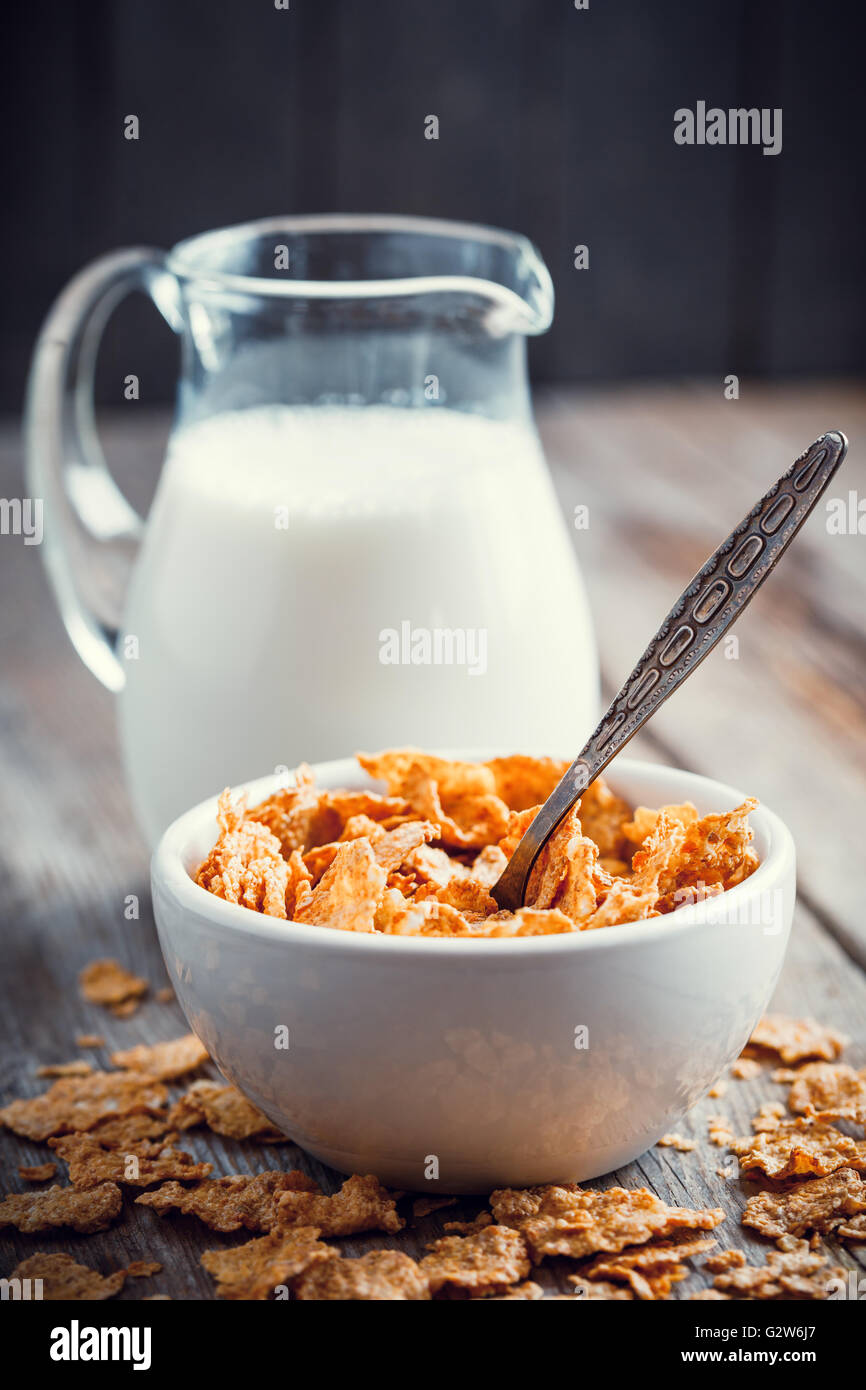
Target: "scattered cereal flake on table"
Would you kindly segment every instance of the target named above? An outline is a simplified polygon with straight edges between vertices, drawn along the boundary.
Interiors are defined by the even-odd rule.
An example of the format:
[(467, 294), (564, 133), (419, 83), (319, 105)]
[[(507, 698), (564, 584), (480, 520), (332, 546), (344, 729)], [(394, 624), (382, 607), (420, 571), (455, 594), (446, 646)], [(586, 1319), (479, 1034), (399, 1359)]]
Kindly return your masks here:
[(690, 1271), (687, 1266), (680, 1264), (666, 1264), (650, 1268), (646, 1271), (630, 1266), (621, 1266), (614, 1256), (604, 1266), (604, 1270), (610, 1277), (610, 1281), (624, 1280), (637, 1300), (646, 1301), (662, 1301), (668, 1299), (674, 1283), (681, 1282), (688, 1277)]
[(135, 1260), (130, 1263), (126, 1270), (128, 1276), (137, 1278), (142, 1277), (151, 1277), (161, 1271), (163, 1267), (161, 1263), (157, 1261)]
[(827, 1267), (827, 1254), (810, 1251), (809, 1242), (788, 1237), (784, 1248), (767, 1254), (765, 1266), (756, 1267), (743, 1263), (717, 1274), (713, 1283), (714, 1288), (735, 1298), (751, 1300), (792, 1299), (825, 1299), (829, 1297), (838, 1279), (844, 1277), (845, 1271), (838, 1266)]
[(784, 1119), (786, 1114), (786, 1107), (780, 1102), (764, 1102), (751, 1122), (753, 1132), (757, 1134), (770, 1132), (777, 1129)]
[(280, 1142), (286, 1140), (286, 1136), (234, 1086), (201, 1079), (192, 1084), (184, 1095), (177, 1100), (169, 1111), (168, 1122), (170, 1127), (183, 1130), (205, 1123), (213, 1132), (239, 1140), (256, 1139), (262, 1142)]
[(104, 1118), (140, 1111), (161, 1110), (167, 1097), (166, 1089), (154, 1078), (131, 1072), (123, 1073), (96, 1072), (84, 1077), (66, 1078), (59, 1080), (40, 1096), (13, 1101), (0, 1111), (0, 1122), (24, 1137), (41, 1141), (53, 1135), (90, 1129)]
[(537, 1301), (544, 1298), (544, 1291), (537, 1283), (531, 1280), (526, 1280), (509, 1288), (505, 1292), (495, 1294), (484, 1299), (473, 1299), (477, 1302), (488, 1301)]
[(75, 1045), (80, 1048), (98, 1049), (105, 1045), (105, 1040), (102, 1035), (91, 1033), (81, 1033), (76, 1035), (75, 1040)]
[(576, 1276), (571, 1276), (569, 1280), (574, 1286), (573, 1299), (581, 1301), (631, 1301), (635, 1300), (635, 1294), (630, 1287), (619, 1285), (609, 1281), (589, 1281)]
[(275, 1223), (277, 1199), (284, 1193), (318, 1191), (316, 1183), (300, 1171), (283, 1172), (272, 1170), (255, 1175), (236, 1175), (200, 1181), (187, 1188), (176, 1181), (169, 1181), (153, 1192), (144, 1193), (135, 1200), (137, 1204), (149, 1206), (163, 1216), (172, 1211), (194, 1215), (213, 1230), (228, 1232), (244, 1228), (254, 1231), (269, 1232)]
[(127, 1150), (134, 1148), (136, 1144), (143, 1140), (161, 1139), (164, 1144), (169, 1142), (167, 1116), (165, 1112), (158, 1114), (135, 1112), (101, 1120), (86, 1132), (99, 1142), (103, 1148)]
[(80, 1059), (64, 1063), (43, 1065), (37, 1068), (36, 1075), (41, 1078), (52, 1078), (70, 1076), (83, 1076), (92, 1073), (93, 1067), (89, 1062)]
[(777, 1053), (782, 1062), (793, 1063), (813, 1058), (828, 1061), (835, 1060), (849, 1041), (845, 1036), (808, 1018), (799, 1020), (780, 1014), (768, 1014), (761, 1019), (753, 1032), (749, 1041), (750, 1047)]
[(866, 1241), (866, 1212), (862, 1212), (849, 1220), (845, 1221), (833, 1230), (833, 1235), (838, 1238), (854, 1241)]
[(596, 1256), (580, 1270), (581, 1277), (591, 1278), (597, 1275), (604, 1277), (608, 1265), (615, 1265), (621, 1268), (648, 1268), (679, 1264), (685, 1259), (712, 1249), (716, 1244), (716, 1238), (687, 1233), (653, 1238), (642, 1244), (624, 1249), (611, 1255), (607, 1253)]
[(708, 1098), (716, 1099), (723, 1098), (727, 1091), (728, 1087), (728, 1082), (724, 1079), (719, 1079), (707, 1093)]
[(436, 1211), (457, 1204), (457, 1198), (453, 1196), (442, 1196), (438, 1197), (420, 1197), (413, 1202), (412, 1213), (413, 1224), (425, 1218)]
[(9, 1277), (13, 1279), (38, 1279), (42, 1282), (41, 1298), (46, 1301), (103, 1301), (115, 1295), (123, 1286), (128, 1271), (120, 1270), (105, 1276), (88, 1266), (80, 1264), (68, 1254), (39, 1252), (20, 1263)]
[(762, 1192), (748, 1198), (741, 1222), (769, 1237), (778, 1238), (788, 1234), (800, 1236), (811, 1230), (827, 1233), (843, 1223), (844, 1219), (866, 1211), (866, 1185), (852, 1168), (840, 1168), (828, 1176), (799, 1183), (782, 1192)]
[(107, 1182), (99, 1187), (83, 1192), (70, 1187), (53, 1186), (49, 1189), (34, 1193), (8, 1194), (0, 1204), (0, 1229), (11, 1226), (25, 1233), (36, 1233), (66, 1226), (84, 1235), (106, 1229), (121, 1211), (122, 1199), (120, 1188), (115, 1183)]
[(866, 1069), (859, 1072), (845, 1063), (809, 1062), (790, 1075), (791, 1083), (788, 1095), (788, 1107), (795, 1113), (820, 1113), (823, 1118), (841, 1118), (862, 1124), (866, 1123)]
[(129, 1070), (161, 1080), (172, 1080), (198, 1068), (210, 1059), (207, 1050), (192, 1032), (175, 1039), (150, 1045), (140, 1044), (129, 1049), (112, 1053), (111, 1060), (114, 1065), (124, 1070)]
[(824, 1177), (843, 1167), (866, 1169), (866, 1142), (852, 1139), (830, 1125), (805, 1119), (783, 1121), (767, 1131), (731, 1141), (730, 1147), (738, 1155), (741, 1171), (745, 1174), (760, 1172), (776, 1181), (806, 1176)]
[(33, 1182), (42, 1182), (50, 1180), (56, 1173), (57, 1165), (51, 1160), (38, 1165), (19, 1165), (18, 1170), (19, 1175), (24, 1181)]
[(690, 1301), (721, 1301), (730, 1300), (731, 1296), (713, 1288), (707, 1288), (694, 1293), (690, 1295)]
[(364, 838), (341, 844), (332, 863), (314, 889), (303, 883), (297, 897), (292, 920), (304, 924), (323, 925), (342, 930), (373, 932), (376, 909), (386, 884), (387, 874), (376, 861), (370, 841)]
[(429, 1281), (431, 1292), (436, 1293), (444, 1289), (466, 1291), (475, 1296), (500, 1292), (526, 1278), (530, 1270), (530, 1262), (521, 1233), (506, 1226), (490, 1225), (476, 1234), (465, 1237), (450, 1235), (427, 1245), (429, 1253), (421, 1260), (420, 1268)]
[(285, 1286), (318, 1261), (335, 1259), (335, 1252), (318, 1240), (319, 1232), (316, 1227), (297, 1227), (274, 1232), (233, 1248), (204, 1252), (200, 1262), (216, 1281), (218, 1298), (235, 1300), (266, 1300), (279, 1287)]
[(348, 1300), (377, 1301), (419, 1301), (431, 1299), (428, 1281), (419, 1265), (405, 1253), (389, 1250), (376, 1250), (357, 1258), (345, 1259), (336, 1255), (331, 1259), (318, 1261), (291, 1283), (295, 1296), (302, 1301), (344, 1301)]
[(443, 1229), (451, 1234), (470, 1235), (476, 1234), (494, 1223), (494, 1219), (491, 1213), (487, 1211), (481, 1211), (472, 1221), (451, 1221), (443, 1223)]
[(310, 1190), (287, 1191), (277, 1201), (277, 1224), (280, 1229), (295, 1226), (316, 1226), (324, 1237), (349, 1235), (372, 1230), (380, 1230), (392, 1234), (402, 1229), (405, 1223), (396, 1212), (396, 1197), (389, 1194), (373, 1175), (362, 1176), (354, 1175), (346, 1180), (339, 1192), (329, 1196)]
[(668, 1235), (679, 1229), (700, 1230), (712, 1229), (725, 1218), (722, 1209), (694, 1210), (670, 1206), (646, 1189), (627, 1190), (616, 1187), (600, 1191), (568, 1184), (527, 1189), (523, 1191), (504, 1189), (492, 1193), (490, 1203), (496, 1220), (522, 1231), (535, 1264), (550, 1255), (566, 1255), (578, 1258), (601, 1251), (618, 1252), (628, 1246), (644, 1243), (654, 1236)]
[(141, 1001), (138, 997), (132, 997), (115, 1004), (108, 1006), (112, 1014), (118, 1018), (124, 1019), (132, 1016), (137, 1010)]
[(174, 990), (169, 986), (165, 986), (158, 989), (155, 994), (156, 1001), (162, 1003), (169, 1003), (174, 1001), (175, 997)]
[(746, 1265), (746, 1256), (742, 1250), (727, 1250), (708, 1257), (703, 1266), (707, 1272), (715, 1274), (724, 1272), (734, 1268), (738, 1268)]
[(708, 1119), (708, 1136), (711, 1143), (718, 1147), (725, 1148), (729, 1147), (730, 1141), (736, 1137), (730, 1127), (730, 1123), (726, 1117), (721, 1115), (710, 1115)]
[(638, 1247), (625, 1249), (619, 1254), (598, 1256), (580, 1271), (580, 1275), (572, 1278), (572, 1282), (597, 1279), (615, 1282), (623, 1281), (627, 1283), (637, 1299), (649, 1301), (663, 1300), (670, 1295), (672, 1285), (688, 1277), (690, 1270), (682, 1261), (696, 1254), (703, 1253), (715, 1246), (715, 1239), (692, 1236), (677, 1236), (650, 1241)]
[(188, 1153), (145, 1140), (123, 1149), (104, 1147), (90, 1132), (56, 1137), (49, 1140), (49, 1145), (68, 1166), (70, 1183), (81, 1190), (94, 1188), (108, 1181), (134, 1187), (142, 1187), (172, 1179), (192, 1181), (205, 1179), (214, 1167), (211, 1163), (195, 1163)]
[(758, 1060), (747, 1057), (740, 1057), (731, 1064), (730, 1075), (734, 1080), (747, 1081), (752, 1080), (761, 1075), (763, 1068)]
[(694, 1151), (697, 1147), (697, 1142), (678, 1133), (669, 1133), (664, 1135), (657, 1141), (656, 1146), (666, 1148), (673, 1148), (680, 1152), (689, 1152)]
[(84, 1000), (110, 1008), (140, 999), (148, 990), (148, 981), (134, 975), (113, 958), (95, 960), (83, 968), (79, 975), (79, 988)]

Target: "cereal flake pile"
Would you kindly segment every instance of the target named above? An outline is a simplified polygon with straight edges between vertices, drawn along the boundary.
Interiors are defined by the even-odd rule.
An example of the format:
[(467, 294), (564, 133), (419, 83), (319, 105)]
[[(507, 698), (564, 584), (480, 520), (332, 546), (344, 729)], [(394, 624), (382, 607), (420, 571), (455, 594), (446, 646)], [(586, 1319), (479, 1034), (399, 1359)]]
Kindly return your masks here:
[[(347, 1257), (335, 1242), (373, 1231), (392, 1238), (459, 1199), (388, 1192), (373, 1175), (350, 1177), (331, 1195), (303, 1170), (275, 1168), (221, 1176), (177, 1146), (181, 1132), (203, 1126), (224, 1139), (271, 1145), (286, 1138), (235, 1087), (213, 1079), (188, 1080), (209, 1058), (194, 1035), (110, 1053), (114, 1070), (97, 1070), (84, 1060), (40, 1069), (55, 1079), (47, 1091), (0, 1108), (0, 1123), (30, 1142), (45, 1145), (52, 1157), (17, 1170), (27, 1190), (0, 1198), (0, 1228), (35, 1236), (70, 1231), (86, 1237), (122, 1221), (130, 1200), (160, 1217), (184, 1214), (219, 1234), (246, 1233), (244, 1243), (207, 1250), (200, 1258), (219, 1298), (231, 1300), (367, 1301), (588, 1299), (593, 1300), (662, 1300), (693, 1273), (686, 1261), (700, 1254), (713, 1285), (687, 1295), (695, 1299), (827, 1299), (847, 1274), (821, 1247), (822, 1236), (853, 1243), (866, 1241), (866, 1141), (836, 1127), (866, 1127), (866, 1075), (839, 1060), (845, 1039), (814, 1022), (770, 1015), (759, 1023), (742, 1060), (760, 1068), (781, 1061), (771, 1080), (788, 1086), (787, 1103), (762, 1104), (749, 1136), (737, 1137), (721, 1115), (710, 1118), (709, 1141), (737, 1156), (740, 1174), (759, 1188), (743, 1204), (742, 1225), (774, 1245), (761, 1263), (750, 1264), (741, 1248), (715, 1249), (724, 1210), (671, 1205), (646, 1188), (586, 1188), (573, 1183), (493, 1191), (487, 1208), (468, 1220), (449, 1220), (419, 1259), (389, 1247)], [(161, 1272), (160, 1262), (144, 1257), (105, 1274), (65, 1252), (37, 1251), (3, 1274), (10, 1279), (41, 1279), (43, 1299), (100, 1301), (118, 1294), (128, 1280), (150, 1279)], [(690, 1155), (696, 1144), (666, 1134), (660, 1145)], [(115, 962), (100, 962), (100, 976), (120, 981), (124, 974)], [(548, 1261), (559, 1288), (570, 1284), (572, 1294), (554, 1293), (542, 1267)], [(101, 1046), (100, 1035), (81, 1034), (78, 1046)], [(67, 1181), (53, 1184), (58, 1161), (67, 1168)], [(171, 1098), (167, 1087), (183, 1079), (187, 1088)], [(728, 1084), (720, 1080), (709, 1095), (721, 1098)], [(117, 988), (99, 1002), (111, 1010)], [(85, 972), (81, 984), (86, 999), (92, 974)], [(144, 1298), (170, 1299), (161, 1291)]]
[(196, 883), (225, 900), (277, 918), (347, 930), (388, 934), (488, 938), (554, 934), (592, 929), (659, 916), (697, 899), (714, 896), (744, 880), (758, 867), (747, 817), (758, 803), (751, 798), (732, 811), (700, 817), (692, 804), (633, 809), (599, 778), (589, 788), (541, 852), (529, 882), (525, 906), (515, 913), (498, 910), (490, 892), (538, 809), (560, 780), (568, 763), (516, 754), (480, 763), (454, 762), (407, 748), (359, 757), (360, 766), (387, 791), (317, 790), (309, 767), (299, 768), (295, 784), (249, 810), (244, 799), (234, 806), (227, 790), (218, 802), (219, 839), (196, 873)]

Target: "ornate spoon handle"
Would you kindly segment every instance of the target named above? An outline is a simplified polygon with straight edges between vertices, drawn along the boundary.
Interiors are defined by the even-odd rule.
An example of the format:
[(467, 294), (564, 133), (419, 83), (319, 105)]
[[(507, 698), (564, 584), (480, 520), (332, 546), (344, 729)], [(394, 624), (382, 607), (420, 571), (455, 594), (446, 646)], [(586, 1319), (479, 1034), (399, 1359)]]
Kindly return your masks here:
[(840, 431), (830, 431), (814, 442), (764, 496), (718, 548), (682, 593), (582, 750), (529, 826), (505, 870), (491, 891), (501, 908), (516, 910), (523, 903), (530, 872), (541, 849), (582, 793), (622, 748), (711, 651), (734, 622), (772, 570), (812, 510), (846, 455), (847, 439)]

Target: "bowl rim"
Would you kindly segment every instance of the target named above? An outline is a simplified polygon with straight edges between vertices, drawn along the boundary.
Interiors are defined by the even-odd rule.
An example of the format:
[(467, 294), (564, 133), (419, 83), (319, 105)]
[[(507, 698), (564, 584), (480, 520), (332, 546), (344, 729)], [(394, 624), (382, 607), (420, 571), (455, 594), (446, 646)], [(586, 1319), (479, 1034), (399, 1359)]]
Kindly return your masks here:
[[(181, 815), (164, 832), (152, 856), (151, 873), (155, 909), (160, 897), (167, 894), (181, 910), (210, 921), (214, 927), (287, 945), (295, 944), (355, 952), (361, 957), (380, 950), (396, 957), (432, 951), (438, 956), (489, 957), (500, 967), (504, 960), (525, 960), (526, 954), (622, 949), (676, 936), (680, 932), (707, 926), (715, 930), (725, 926), (728, 915), (734, 920), (747, 902), (779, 885), (788, 870), (794, 878), (795, 846), (790, 830), (774, 812), (761, 803), (751, 814), (753, 829), (766, 839), (766, 852), (752, 876), (715, 898), (679, 907), (675, 912), (599, 930), (526, 937), (489, 938), (408, 936), (347, 931), (278, 919), (220, 899), (195, 883), (188, 871), (189, 845), (209, 819), (214, 825), (218, 796), (209, 797)], [(650, 778), (671, 786), (666, 798), (669, 805), (689, 798), (690, 791), (722, 809), (728, 802), (731, 809), (747, 798), (745, 793), (702, 774), (642, 760), (617, 758), (605, 778), (615, 791), (619, 774)], [(342, 778), (330, 784), (375, 789), (382, 786), (364, 773), (352, 756), (311, 765), (316, 778)], [(286, 773), (272, 773), (231, 787), (232, 796), (247, 792), (252, 805), (286, 784)], [(495, 749), (445, 751), (435, 754), (472, 762), (509, 754)]]

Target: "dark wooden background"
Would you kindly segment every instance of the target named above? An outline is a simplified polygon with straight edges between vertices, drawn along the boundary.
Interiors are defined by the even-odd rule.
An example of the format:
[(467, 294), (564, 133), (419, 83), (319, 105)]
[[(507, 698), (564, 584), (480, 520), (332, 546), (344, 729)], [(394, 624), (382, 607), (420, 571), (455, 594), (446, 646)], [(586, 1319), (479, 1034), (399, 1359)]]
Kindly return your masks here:
[[(525, 231), (539, 244), (553, 275), (559, 300), (554, 330), (532, 346), (535, 378), (562, 382), (689, 373), (705, 375), (858, 371), (866, 366), (862, 72), (862, 0), (595, 0), (581, 13), (568, 0), (294, 0), (281, 12), (268, 0), (20, 0), (4, 12), (9, 60), (0, 92), (4, 203), (0, 240), (3, 306), (0, 346), (0, 409), (18, 409), (33, 338), (52, 299), (75, 269), (102, 252), (130, 242), (163, 245), (210, 227), (281, 212), (392, 211), (483, 221)], [(119, 310), (102, 355), (101, 394), (120, 404), (124, 374), (139, 374), (144, 402), (168, 401), (175, 378), (175, 343), (152, 309), (139, 299)], [(709, 105), (783, 107), (783, 151), (774, 158), (756, 148), (676, 146), (672, 112), (701, 98)], [(590, 245), (590, 271), (574, 271), (572, 247)], [(123, 140), (123, 117), (140, 117), (140, 141)], [(440, 118), (439, 142), (424, 140), (424, 117)]]

